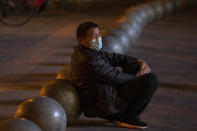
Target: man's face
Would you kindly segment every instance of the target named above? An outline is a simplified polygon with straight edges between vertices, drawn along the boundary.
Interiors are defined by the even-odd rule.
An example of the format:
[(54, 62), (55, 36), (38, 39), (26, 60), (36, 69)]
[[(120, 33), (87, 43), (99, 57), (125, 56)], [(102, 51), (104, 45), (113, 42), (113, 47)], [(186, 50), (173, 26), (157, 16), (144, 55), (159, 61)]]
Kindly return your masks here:
[(86, 46), (86, 47), (90, 47), (91, 43), (89, 42), (92, 41), (92, 40), (101, 38), (101, 33), (100, 29), (96, 27), (97, 28), (92, 28), (87, 31), (87, 34), (85, 38), (81, 38), (81, 40), (80, 40), (82, 44)]

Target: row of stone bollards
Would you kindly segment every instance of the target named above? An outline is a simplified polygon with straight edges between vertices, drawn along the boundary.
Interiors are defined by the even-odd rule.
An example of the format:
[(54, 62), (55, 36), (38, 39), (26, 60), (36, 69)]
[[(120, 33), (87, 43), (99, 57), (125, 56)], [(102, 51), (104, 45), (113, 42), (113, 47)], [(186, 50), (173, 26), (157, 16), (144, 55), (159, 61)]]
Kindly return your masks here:
[(30, 98), (22, 102), (18, 107), (15, 113), (15, 118), (10, 119), (2, 121), (0, 124), (0, 131), (66, 131), (67, 126), (73, 125), (80, 116), (82, 112), (81, 110), (81, 106), (79, 96), (75, 86), (74, 86), (72, 82), (67, 79), (69, 78), (57, 78), (57, 79), (49, 82), (44, 85), (41, 89), (39, 93), (39, 96), (32, 98)]
[(193, 7), (197, 5), (197, 0), (155, 0), (153, 1), (148, 1), (144, 3), (139, 4), (135, 6), (131, 6), (120, 19), (116, 22), (115, 26), (113, 26), (111, 30), (107, 31), (104, 37), (103, 38), (103, 49), (101, 50), (105, 51), (119, 53), (123, 54), (127, 52), (129, 48), (133, 45), (140, 36), (143, 28), (148, 24), (155, 20), (159, 20), (163, 17), (171, 15), (174, 13), (179, 13), (182, 9), (187, 8)]
[(62, 105), (56, 100), (50, 97), (42, 95), (36, 97), (28, 99), (21, 103), (15, 113), (15, 118), (10, 119), (2, 121), (0, 124), (0, 131), (64, 131), (66, 130), (67, 122), (67, 116), (65, 111)]

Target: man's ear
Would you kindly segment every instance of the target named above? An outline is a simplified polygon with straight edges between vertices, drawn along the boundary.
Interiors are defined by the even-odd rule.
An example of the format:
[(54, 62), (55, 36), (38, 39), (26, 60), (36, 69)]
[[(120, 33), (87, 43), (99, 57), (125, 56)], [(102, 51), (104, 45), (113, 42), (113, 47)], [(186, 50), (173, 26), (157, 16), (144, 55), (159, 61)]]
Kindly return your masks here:
[(88, 47), (86, 40), (84, 37), (78, 37), (77, 39), (80, 45), (81, 44), (85, 46)]
[(84, 38), (80, 37), (77, 38), (77, 39), (80, 44), (84, 44)]

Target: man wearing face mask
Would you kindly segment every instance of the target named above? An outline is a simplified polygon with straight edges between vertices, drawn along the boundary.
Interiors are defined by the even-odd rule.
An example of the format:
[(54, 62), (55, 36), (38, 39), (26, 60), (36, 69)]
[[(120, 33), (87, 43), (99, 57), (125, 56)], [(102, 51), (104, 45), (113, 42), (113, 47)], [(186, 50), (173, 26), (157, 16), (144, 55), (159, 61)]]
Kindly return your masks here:
[[(139, 117), (150, 101), (152, 97), (158, 86), (158, 81), (156, 75), (152, 73), (150, 68), (145, 62), (134, 57), (114, 53), (102, 52), (102, 38), (100, 30), (98, 25), (92, 22), (84, 22), (79, 25), (77, 29), (77, 35), (78, 45), (74, 49), (71, 59), (71, 77), (73, 82), (77, 87), (81, 99), (82, 105), (82, 109), (85, 116), (90, 117), (98, 117), (106, 119), (115, 123), (115, 125), (122, 127), (142, 129), (148, 128), (148, 124), (141, 121)], [(123, 69), (118, 71), (117, 67), (121, 67)]]

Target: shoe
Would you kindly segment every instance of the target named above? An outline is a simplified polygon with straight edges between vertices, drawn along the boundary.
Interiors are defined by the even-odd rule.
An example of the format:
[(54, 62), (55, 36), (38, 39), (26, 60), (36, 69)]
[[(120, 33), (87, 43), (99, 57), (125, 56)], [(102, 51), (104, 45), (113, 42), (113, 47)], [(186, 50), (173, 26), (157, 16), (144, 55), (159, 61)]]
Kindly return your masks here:
[(140, 129), (145, 129), (149, 127), (148, 124), (139, 120), (135, 120), (131, 121), (122, 120), (120, 121), (114, 121), (115, 126), (127, 128)]

